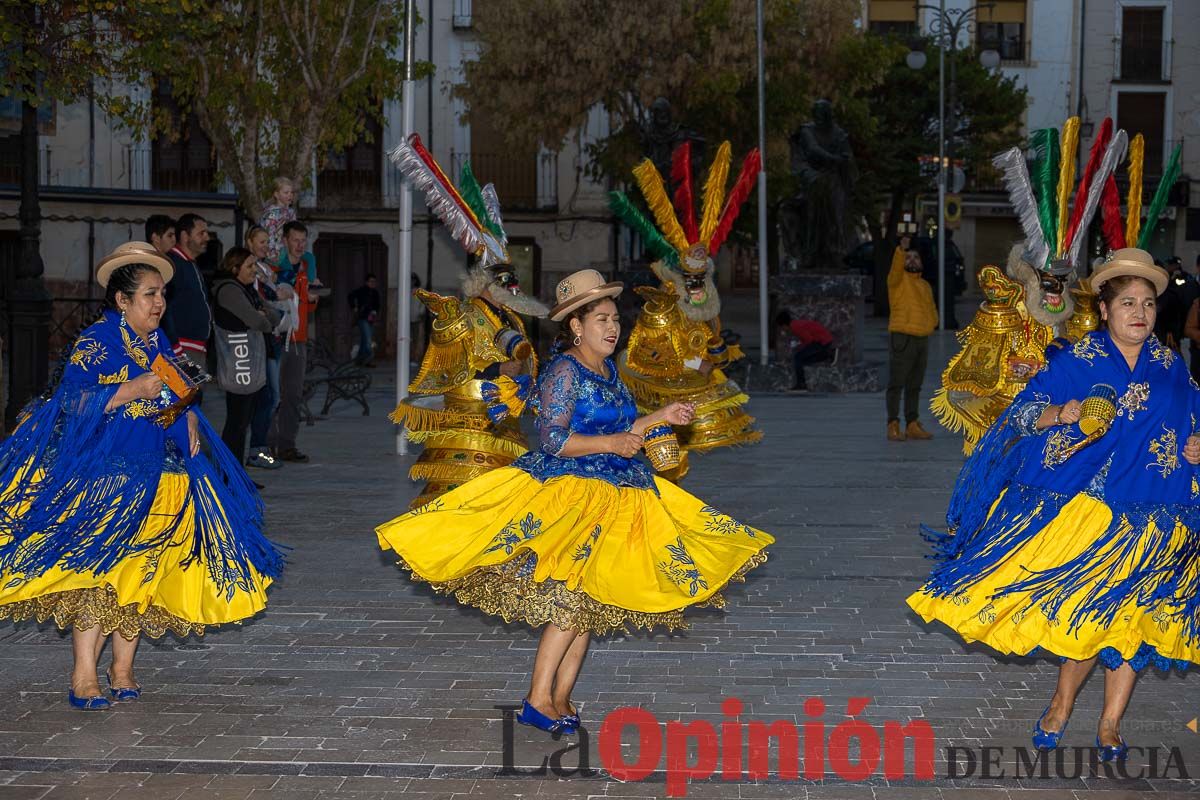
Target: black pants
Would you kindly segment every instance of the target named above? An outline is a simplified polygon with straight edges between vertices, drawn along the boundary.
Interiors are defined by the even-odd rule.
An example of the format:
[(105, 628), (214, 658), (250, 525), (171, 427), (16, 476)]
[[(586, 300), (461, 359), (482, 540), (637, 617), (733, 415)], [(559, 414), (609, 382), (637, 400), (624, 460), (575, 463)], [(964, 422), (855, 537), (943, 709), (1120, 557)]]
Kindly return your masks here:
[(832, 359), (832, 349), (830, 345), (815, 342), (811, 342), (797, 349), (793, 355), (796, 377), (796, 381), (793, 388), (802, 389), (806, 388), (806, 381), (804, 369), (806, 365), (824, 362)]
[(260, 395), (271, 392), (265, 384), (261, 390), (247, 394), (237, 394), (226, 391), (226, 417), (222, 433), (222, 440), (240, 463), (244, 463), (247, 435)]
[(913, 422), (919, 418), (919, 396), (928, 360), (928, 338), (893, 332), (890, 336), (890, 345), (889, 372), (886, 398), (888, 421), (899, 420), (901, 395), (903, 394), (905, 418), (906, 422)]

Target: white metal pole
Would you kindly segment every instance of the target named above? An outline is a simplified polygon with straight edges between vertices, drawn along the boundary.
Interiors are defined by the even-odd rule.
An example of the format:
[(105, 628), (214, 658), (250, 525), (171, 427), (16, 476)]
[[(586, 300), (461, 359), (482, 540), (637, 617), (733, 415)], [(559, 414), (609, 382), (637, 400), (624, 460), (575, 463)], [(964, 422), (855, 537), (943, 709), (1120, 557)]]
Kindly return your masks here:
[(946, 296), (945, 243), (945, 204), (947, 171), (945, 145), (945, 65), (947, 28), (946, 20), (945, 0), (941, 0), (939, 25), (941, 29), (939, 40), (939, 165), (938, 188), (938, 230), (937, 245), (939, 290), (938, 291), (939, 329), (946, 330)]
[[(407, 181), (401, 181), (399, 210), (398, 279), (396, 289), (397, 315), (397, 380), (396, 393), (398, 402), (406, 396), (410, 370), (410, 320), (412, 257), (412, 191)], [(414, 0), (405, 0), (404, 62), (404, 80), (402, 86), (402, 134), (406, 142), (414, 130), (414, 84), (413, 75), (414, 53)], [(397, 426), (396, 453), (405, 456), (408, 451), (408, 441), (404, 434), (404, 426)]]
[(758, 180), (758, 280), (760, 311), (759, 335), (760, 339), (760, 364), (765, 367), (768, 362), (768, 340), (769, 336), (768, 317), (769, 300), (768, 295), (768, 243), (767, 220), (767, 190), (765, 112), (764, 20), (763, 0), (757, 0), (757, 58), (758, 80), (758, 128), (759, 150), (761, 158)]

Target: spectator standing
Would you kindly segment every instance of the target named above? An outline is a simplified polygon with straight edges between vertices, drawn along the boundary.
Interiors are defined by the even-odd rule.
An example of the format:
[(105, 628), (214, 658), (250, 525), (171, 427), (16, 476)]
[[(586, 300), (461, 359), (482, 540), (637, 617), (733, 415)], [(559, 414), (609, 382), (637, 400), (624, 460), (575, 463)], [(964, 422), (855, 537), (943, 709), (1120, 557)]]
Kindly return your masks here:
[(224, 257), (221, 276), (213, 287), (214, 321), (217, 327), (218, 345), (218, 374), (226, 399), (226, 417), (222, 435), (223, 441), (241, 464), (245, 461), (246, 436), (257, 406), (270, 391), (267, 382), (266, 367), (267, 339), (280, 320), (280, 315), (273, 309), (268, 309), (254, 287), (257, 269), (255, 256), (246, 248), (234, 247)]
[(296, 221), (297, 215), (293, 206), (295, 198), (295, 183), (289, 178), (281, 176), (275, 179), (271, 202), (264, 208), (258, 224), (268, 233), (267, 258), (272, 264), (279, 259), (283, 248), (284, 227), (289, 223)]
[(145, 224), (145, 241), (149, 242), (164, 258), (176, 244), (175, 225), (175, 220), (165, 214), (153, 214), (148, 217)]
[(279, 400), (272, 424), (271, 441), (275, 457), (284, 461), (303, 463), (309, 461), (308, 456), (297, 449), (296, 442), (301, 416), (300, 411), (303, 400), (303, 383), (306, 370), (308, 319), (317, 302), (309, 296), (309, 286), (317, 283), (315, 258), (307, 249), (307, 228), (302, 222), (294, 221), (284, 225), (284, 250), (278, 262), (277, 283), (291, 287), (298, 309), (296, 327), (285, 341), (279, 360)]
[[(284, 465), (270, 454), (269, 435), (273, 416), (279, 400), (279, 359), (283, 337), (276, 331), (266, 336), (267, 350), (266, 357), (267, 391), (256, 396), (255, 407), (250, 427), (250, 453), (245, 465), (263, 469), (278, 469)], [(247, 232), (245, 241), (247, 249), (255, 256), (256, 268), (254, 287), (267, 308), (273, 309), (281, 315), (289, 315), (290, 303), (293, 293), (289, 286), (276, 284), (276, 270), (267, 259), (268, 247), (268, 234), (262, 226), (254, 225)]]
[(365, 279), (365, 284), (349, 294), (349, 300), (359, 334), (360, 340), (356, 363), (373, 368), (374, 343), (373, 336), (374, 330), (381, 308), (381, 298), (377, 286), (377, 277), (373, 274), (368, 274)]
[[(890, 333), (888, 386), (886, 393), (887, 415), (887, 437), (888, 441), (925, 440), (933, 438), (919, 423), (919, 397), (928, 360), (928, 337), (938, 326), (938, 314), (931, 285), (922, 276), (922, 261), (918, 253), (910, 247), (910, 239), (904, 236), (894, 253), (887, 280), (890, 315), (888, 328)], [(903, 433), (899, 425), (900, 404), (902, 394), (907, 425)]]
[(209, 237), (206, 220), (198, 215), (189, 212), (181, 216), (175, 224), (176, 245), (169, 250), (168, 257), (172, 262), (175, 270), (174, 279), (167, 284), (165, 296), (166, 308), (159, 325), (167, 336), (176, 355), (184, 357), (202, 369), (207, 370), (207, 343), (211, 330), (211, 312), (204, 280), (196, 260), (207, 248)]
[(1187, 317), (1194, 294), (1188, 288), (1188, 278), (1182, 268), (1182, 261), (1177, 258), (1170, 258), (1165, 265), (1156, 259), (1154, 263), (1166, 270), (1169, 276), (1166, 289), (1157, 299), (1157, 317), (1155, 322), (1154, 333), (1161, 342), (1176, 351), (1181, 351)]
[(788, 311), (779, 311), (776, 317), (776, 324), (780, 329), (781, 336), (789, 340), (788, 348), (792, 355), (796, 376), (791, 391), (808, 392), (804, 367), (808, 365), (834, 360), (833, 334), (818, 321), (807, 319), (793, 319)]

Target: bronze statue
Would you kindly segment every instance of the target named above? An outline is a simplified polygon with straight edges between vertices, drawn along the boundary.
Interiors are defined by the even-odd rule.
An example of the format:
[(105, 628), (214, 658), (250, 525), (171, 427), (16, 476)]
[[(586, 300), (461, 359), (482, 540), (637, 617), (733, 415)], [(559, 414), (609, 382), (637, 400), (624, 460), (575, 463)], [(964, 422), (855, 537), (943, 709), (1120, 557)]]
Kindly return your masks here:
[(697, 132), (686, 129), (680, 123), (674, 122), (670, 103), (665, 97), (659, 97), (651, 104), (648, 121), (640, 127), (640, 133), (643, 155), (651, 161), (667, 181), (670, 191), (674, 189), (670, 178), (671, 174), (672, 154), (679, 145), (685, 142), (692, 142), (691, 155), (693, 174), (698, 170), (698, 160), (702, 155), (704, 139)]
[(857, 172), (847, 133), (833, 121), (831, 102), (820, 98), (813, 105), (811, 122), (804, 124), (790, 138), (792, 174), (798, 178), (799, 188), (795, 196), (780, 204), (780, 224), (784, 253), (795, 258), (801, 268), (841, 271), (850, 233), (850, 208)]

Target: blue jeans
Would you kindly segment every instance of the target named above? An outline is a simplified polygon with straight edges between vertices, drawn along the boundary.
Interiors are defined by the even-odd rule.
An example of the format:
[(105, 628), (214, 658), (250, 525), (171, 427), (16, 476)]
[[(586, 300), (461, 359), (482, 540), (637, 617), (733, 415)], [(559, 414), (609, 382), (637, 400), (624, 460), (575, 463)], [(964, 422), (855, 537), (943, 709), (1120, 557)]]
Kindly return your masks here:
[(255, 401), (255, 406), (251, 423), (251, 435), (250, 448), (252, 452), (267, 448), (269, 432), (274, 411), (278, 402), (279, 394), (279, 360), (275, 358), (268, 358), (266, 362), (267, 366), (267, 382), (256, 396)]
[(356, 360), (361, 363), (366, 363), (370, 361), (373, 356), (373, 326), (366, 319), (360, 319), (357, 323), (360, 339), (358, 355)]

